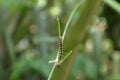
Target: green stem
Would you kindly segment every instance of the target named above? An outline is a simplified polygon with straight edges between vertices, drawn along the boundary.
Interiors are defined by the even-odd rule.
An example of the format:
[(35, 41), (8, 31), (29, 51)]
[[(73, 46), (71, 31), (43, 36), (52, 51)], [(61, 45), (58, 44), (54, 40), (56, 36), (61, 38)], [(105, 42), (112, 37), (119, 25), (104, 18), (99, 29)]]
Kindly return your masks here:
[(55, 64), (54, 64), (50, 73), (48, 79), (49, 80), (51, 79), (53, 73), (56, 66)]
[(60, 22), (59, 18), (57, 18), (58, 30), (59, 36), (61, 36), (61, 31), (60, 26)]
[(65, 26), (64, 32), (63, 33), (63, 37), (62, 37), (64, 41), (65, 35), (66, 33), (70, 23), (73, 16), (75, 12), (82, 3), (84, 0), (83, 0), (79, 1), (79, 2), (75, 7), (70, 15), (70, 16)]
[(68, 54), (67, 52), (67, 55), (60, 61), (61, 65), (68, 57), (72, 52), (71, 50)]
[[(81, 0), (75, 7), (72, 12), (65, 26), (65, 28), (62, 39), (64, 40), (65, 36), (67, 30), (71, 20), (75, 12), (82, 2)], [(52, 76), (56, 66), (54, 62), (54, 66), (53, 66), (48, 78), (48, 80), (50, 80)], [(60, 22), (59, 18), (57, 18), (58, 30), (59, 36), (61, 36)], [(63, 59), (61, 62), (62, 64), (63, 62), (72, 52), (71, 50)], [(57, 52), (57, 58), (59, 54)]]

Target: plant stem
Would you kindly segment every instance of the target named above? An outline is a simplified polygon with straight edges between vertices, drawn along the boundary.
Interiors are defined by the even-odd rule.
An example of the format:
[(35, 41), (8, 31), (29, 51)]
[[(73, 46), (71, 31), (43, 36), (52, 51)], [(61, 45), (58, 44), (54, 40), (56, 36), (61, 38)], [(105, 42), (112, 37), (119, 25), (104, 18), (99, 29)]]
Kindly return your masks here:
[(61, 65), (68, 57), (72, 52), (71, 50), (68, 54), (67, 52), (67, 55), (60, 61)]
[[(71, 20), (75, 12), (82, 2), (84, 0), (81, 1), (76, 5), (71, 14), (65, 26), (65, 28), (62, 39), (64, 40), (65, 36), (67, 30)], [(48, 80), (50, 80), (52, 76), (56, 66), (55, 62), (54, 64), (48, 78)], [(60, 37), (61, 35), (60, 22), (59, 18), (57, 18), (58, 27), (58, 31)], [(67, 54), (61, 62), (62, 64), (63, 62), (72, 52), (71, 50), (68, 54), (68, 56)], [(58, 57), (59, 53), (58, 55), (58, 52), (56, 57)]]
[(85, 0), (82, 0), (80, 1), (79, 2), (75, 7), (70, 15), (70, 16), (65, 26), (64, 32), (63, 33), (63, 37), (62, 37), (64, 41), (65, 35), (66, 33), (70, 23), (73, 16), (75, 12), (78, 8), (83, 2)]
[(50, 73), (48, 79), (49, 80), (51, 79), (53, 73), (56, 66), (55, 64), (54, 64)]
[(57, 18), (58, 28), (58, 32), (59, 34), (57, 35), (61, 36), (61, 33), (60, 22), (59, 18)]

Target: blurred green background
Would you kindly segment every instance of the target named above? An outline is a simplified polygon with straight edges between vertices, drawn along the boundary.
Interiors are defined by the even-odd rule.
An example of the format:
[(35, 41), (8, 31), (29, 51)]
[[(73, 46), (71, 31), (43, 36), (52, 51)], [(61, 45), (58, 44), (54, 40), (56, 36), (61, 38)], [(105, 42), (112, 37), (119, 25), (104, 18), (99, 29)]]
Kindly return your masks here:
[(53, 64), (49, 64), (48, 61), (55, 59), (58, 49), (58, 31), (56, 18), (59, 17), (61, 21), (61, 29), (63, 34), (66, 25), (68, 20), (71, 16), (72, 11), (74, 10), (78, 3), (80, 3), (78, 7), (72, 17), (69, 25), (64, 39), (63, 46), (64, 55), (71, 50), (74, 51), (63, 65), (61, 64), (60, 68), (55, 71), (51, 80), (120, 80), (120, 0), (63, 0), (0, 0), (0, 80), (47, 80), (48, 77), (52, 68)]

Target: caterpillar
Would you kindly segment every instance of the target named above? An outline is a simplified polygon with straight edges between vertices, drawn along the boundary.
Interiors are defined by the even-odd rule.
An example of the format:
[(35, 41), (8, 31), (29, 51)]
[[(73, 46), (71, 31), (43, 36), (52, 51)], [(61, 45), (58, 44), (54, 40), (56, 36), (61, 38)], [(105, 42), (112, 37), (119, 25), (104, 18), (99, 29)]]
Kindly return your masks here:
[(60, 22), (59, 18), (57, 18), (58, 26), (58, 34), (59, 32), (58, 37), (58, 41), (59, 39), (58, 46), (58, 59), (56, 64), (58, 68), (60, 65), (60, 61), (62, 57), (63, 53), (63, 42), (61, 34), (60, 23)]
[(63, 47), (62, 36), (57, 37), (59, 38), (59, 44), (58, 42), (59, 48), (58, 47), (59, 50), (59, 60), (60, 60), (63, 54)]

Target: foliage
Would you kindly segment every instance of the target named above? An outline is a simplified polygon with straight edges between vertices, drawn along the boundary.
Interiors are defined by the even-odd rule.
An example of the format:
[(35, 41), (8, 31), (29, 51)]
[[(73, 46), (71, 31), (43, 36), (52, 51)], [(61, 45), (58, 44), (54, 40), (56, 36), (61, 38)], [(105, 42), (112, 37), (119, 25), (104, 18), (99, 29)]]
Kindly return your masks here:
[[(58, 45), (58, 33), (56, 21), (56, 17), (59, 17), (61, 21), (61, 34), (63, 34), (63, 50), (64, 54), (61, 56), (66, 58), (64, 59), (60, 67), (55, 69), (52, 75), (52, 80), (120, 80), (120, 70), (120, 36), (119, 38), (120, 30), (120, 5), (119, 0), (75, 0), (77, 1), (71, 0), (0, 0), (0, 17), (1, 15), (0, 22), (0, 80), (46, 80), (50, 73), (53, 65), (49, 64), (48, 65), (48, 61), (54, 59), (56, 56), (58, 48), (57, 43)], [(68, 54), (72, 49), (72, 53), (68, 56)]]

